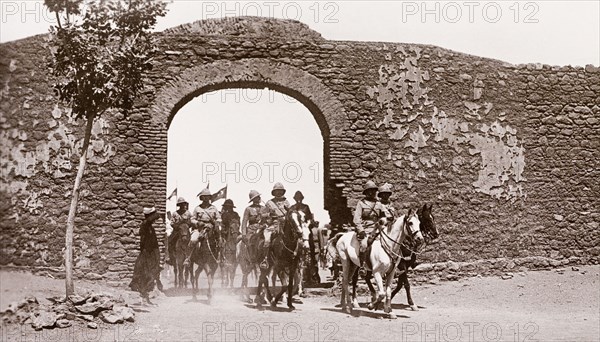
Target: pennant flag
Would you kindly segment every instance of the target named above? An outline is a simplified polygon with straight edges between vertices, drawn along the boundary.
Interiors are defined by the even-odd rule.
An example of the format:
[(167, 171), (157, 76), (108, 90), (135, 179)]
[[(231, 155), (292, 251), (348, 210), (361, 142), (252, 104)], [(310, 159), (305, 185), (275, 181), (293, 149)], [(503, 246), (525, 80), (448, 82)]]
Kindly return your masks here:
[(226, 199), (227, 197), (227, 186), (224, 187), (217, 192), (211, 196), (211, 201), (214, 202), (221, 199)]
[(170, 199), (175, 196), (176, 198), (177, 196), (177, 188), (175, 188), (171, 194), (167, 197), (168, 200), (172, 200)]

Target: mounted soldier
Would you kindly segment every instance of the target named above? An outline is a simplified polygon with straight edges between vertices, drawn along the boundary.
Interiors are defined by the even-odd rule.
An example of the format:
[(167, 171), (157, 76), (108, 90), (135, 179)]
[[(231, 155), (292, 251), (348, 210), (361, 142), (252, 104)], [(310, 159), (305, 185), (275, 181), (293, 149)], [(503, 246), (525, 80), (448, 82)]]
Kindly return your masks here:
[[(356, 227), (357, 237), (360, 241), (360, 250), (361, 260), (363, 259), (364, 253), (372, 241), (370, 241), (379, 219), (386, 217), (386, 210), (382, 204), (376, 200), (376, 195), (378, 188), (377, 186), (373, 181), (369, 180), (365, 185), (363, 189), (364, 198), (360, 200), (357, 204), (354, 214), (353, 222)], [(364, 238), (368, 235), (369, 239)]]
[(261, 203), (261, 194), (255, 190), (251, 190), (249, 194), (249, 202), (253, 203), (245, 209), (240, 229), (242, 236), (242, 240), (246, 243), (248, 242), (251, 235), (258, 232), (261, 227), (260, 223), (261, 219), (261, 213), (263, 206)]
[(220, 265), (222, 281), (222, 287), (233, 287), (233, 283), (237, 266), (236, 257), (236, 245), (237, 239), (240, 234), (240, 215), (234, 210), (235, 206), (231, 199), (226, 199), (222, 206), (221, 216), (222, 220), (221, 241), (222, 252), (220, 260)]
[(388, 223), (392, 223), (397, 216), (395, 208), (394, 207), (390, 200), (392, 193), (392, 184), (386, 183), (379, 187), (377, 196), (381, 204), (384, 209), (385, 216)]
[(177, 210), (172, 214), (171, 225), (173, 228), (173, 232), (171, 236), (173, 243), (173, 250), (175, 250), (174, 243), (181, 237), (189, 237), (190, 233), (191, 221), (192, 215), (189, 210), (189, 203), (182, 197), (177, 198)]
[(191, 219), (192, 215), (189, 210), (189, 203), (182, 197), (177, 198), (177, 210), (172, 214), (171, 225), (173, 227), (173, 231), (169, 239), (169, 252), (170, 258), (173, 263), (175, 275), (175, 287), (182, 287), (187, 286), (187, 279), (189, 271), (185, 269), (184, 264), (187, 248), (190, 238), (190, 229), (192, 225)]
[(193, 229), (187, 251), (185, 263), (189, 264), (192, 253), (197, 246), (200, 239), (205, 233), (205, 231), (215, 229), (220, 232), (222, 220), (221, 215), (217, 208), (211, 204), (211, 200), (212, 196), (209, 189), (204, 189), (198, 195), (201, 201), (201, 202), (194, 210), (192, 214), (191, 221)]
[(247, 301), (252, 302), (247, 291), (248, 280), (248, 276), (253, 270), (256, 274), (256, 266), (265, 253), (259, 253), (264, 251), (259, 251), (261, 243), (264, 228), (261, 223), (261, 213), (264, 207), (261, 203), (261, 194), (255, 190), (251, 190), (249, 194), (249, 202), (252, 203), (244, 211), (242, 222), (240, 229), (241, 236), (238, 239), (236, 258), (242, 272), (242, 280), (241, 285), (243, 296)]
[(266, 203), (261, 212), (261, 223), (266, 225), (264, 232), (264, 247), (268, 248), (270, 244), (271, 236), (273, 232), (281, 232), (285, 221), (286, 214), (290, 207), (290, 204), (284, 196), (286, 190), (283, 185), (284, 184), (277, 182), (274, 186), (271, 193), (274, 197), (268, 201)]
[(238, 213), (234, 209), (235, 207), (233, 202), (230, 198), (224, 201), (222, 208), (221, 214), (222, 224), (222, 228), (221, 233), (224, 238), (228, 240), (231, 236), (235, 240), (240, 233), (240, 217)]

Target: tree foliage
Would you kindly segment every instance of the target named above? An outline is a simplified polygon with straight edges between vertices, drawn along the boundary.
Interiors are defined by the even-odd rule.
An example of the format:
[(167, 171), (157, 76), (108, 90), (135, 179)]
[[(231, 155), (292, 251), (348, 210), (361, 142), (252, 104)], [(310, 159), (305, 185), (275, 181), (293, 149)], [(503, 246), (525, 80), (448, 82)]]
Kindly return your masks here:
[(143, 87), (143, 77), (152, 67), (151, 61), (157, 50), (150, 30), (156, 25), (157, 18), (166, 14), (166, 3), (152, 0), (104, 0), (88, 2), (81, 0), (45, 0), (46, 6), (56, 14), (57, 26), (52, 26), (49, 44), (52, 57), (49, 64), (51, 74), (56, 77), (55, 88), (60, 100), (68, 104), (72, 109), (72, 114), (77, 118), (94, 119), (108, 109), (115, 108), (126, 112), (132, 108), (134, 99)]

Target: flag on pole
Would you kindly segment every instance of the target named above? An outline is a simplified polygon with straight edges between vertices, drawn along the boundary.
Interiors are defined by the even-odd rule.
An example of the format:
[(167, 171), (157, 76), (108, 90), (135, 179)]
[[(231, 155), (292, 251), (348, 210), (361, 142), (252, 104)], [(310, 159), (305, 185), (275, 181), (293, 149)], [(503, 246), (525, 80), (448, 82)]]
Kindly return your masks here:
[(221, 189), (217, 192), (216, 193), (211, 195), (211, 201), (214, 202), (221, 199), (226, 199), (227, 197), (227, 184), (225, 187)]
[(175, 196), (176, 198), (177, 196), (177, 188), (175, 188), (171, 194), (167, 197), (168, 200), (172, 200), (170, 199)]

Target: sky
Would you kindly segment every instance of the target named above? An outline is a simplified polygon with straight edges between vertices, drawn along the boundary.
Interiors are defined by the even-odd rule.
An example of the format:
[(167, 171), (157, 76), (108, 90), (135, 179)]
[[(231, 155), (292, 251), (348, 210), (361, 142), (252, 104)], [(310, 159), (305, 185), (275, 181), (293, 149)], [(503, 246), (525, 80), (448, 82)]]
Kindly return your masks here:
[[(167, 15), (158, 22), (157, 31), (198, 20), (229, 16), (252, 15), (299, 20), (329, 40), (375, 41), (428, 44), (478, 56), (493, 58), (515, 64), (526, 63), (583, 66), (590, 64), (600, 66), (600, 1), (331, 1), (216, 1), (176, 0), (169, 3)], [(287, 195), (290, 200), (296, 190), (302, 190), (318, 219), (325, 223), (328, 217), (323, 209), (323, 141), (315, 121), (310, 112), (294, 99), (272, 91), (231, 89), (202, 95), (191, 101), (177, 113), (169, 129), (168, 174), (167, 193), (177, 187), (179, 194), (185, 196), (193, 208), (197, 203), (196, 194), (210, 182), (210, 191), (215, 192), (225, 184), (240, 213), (247, 204), (249, 190), (255, 189), (262, 193), (263, 200), (268, 200), (273, 182), (282, 182), (288, 190)], [(43, 6), (43, 1), (24, 1), (0, 0), (0, 43), (47, 32), (54, 19)], [(173, 200), (167, 204), (167, 209), (175, 208)]]

